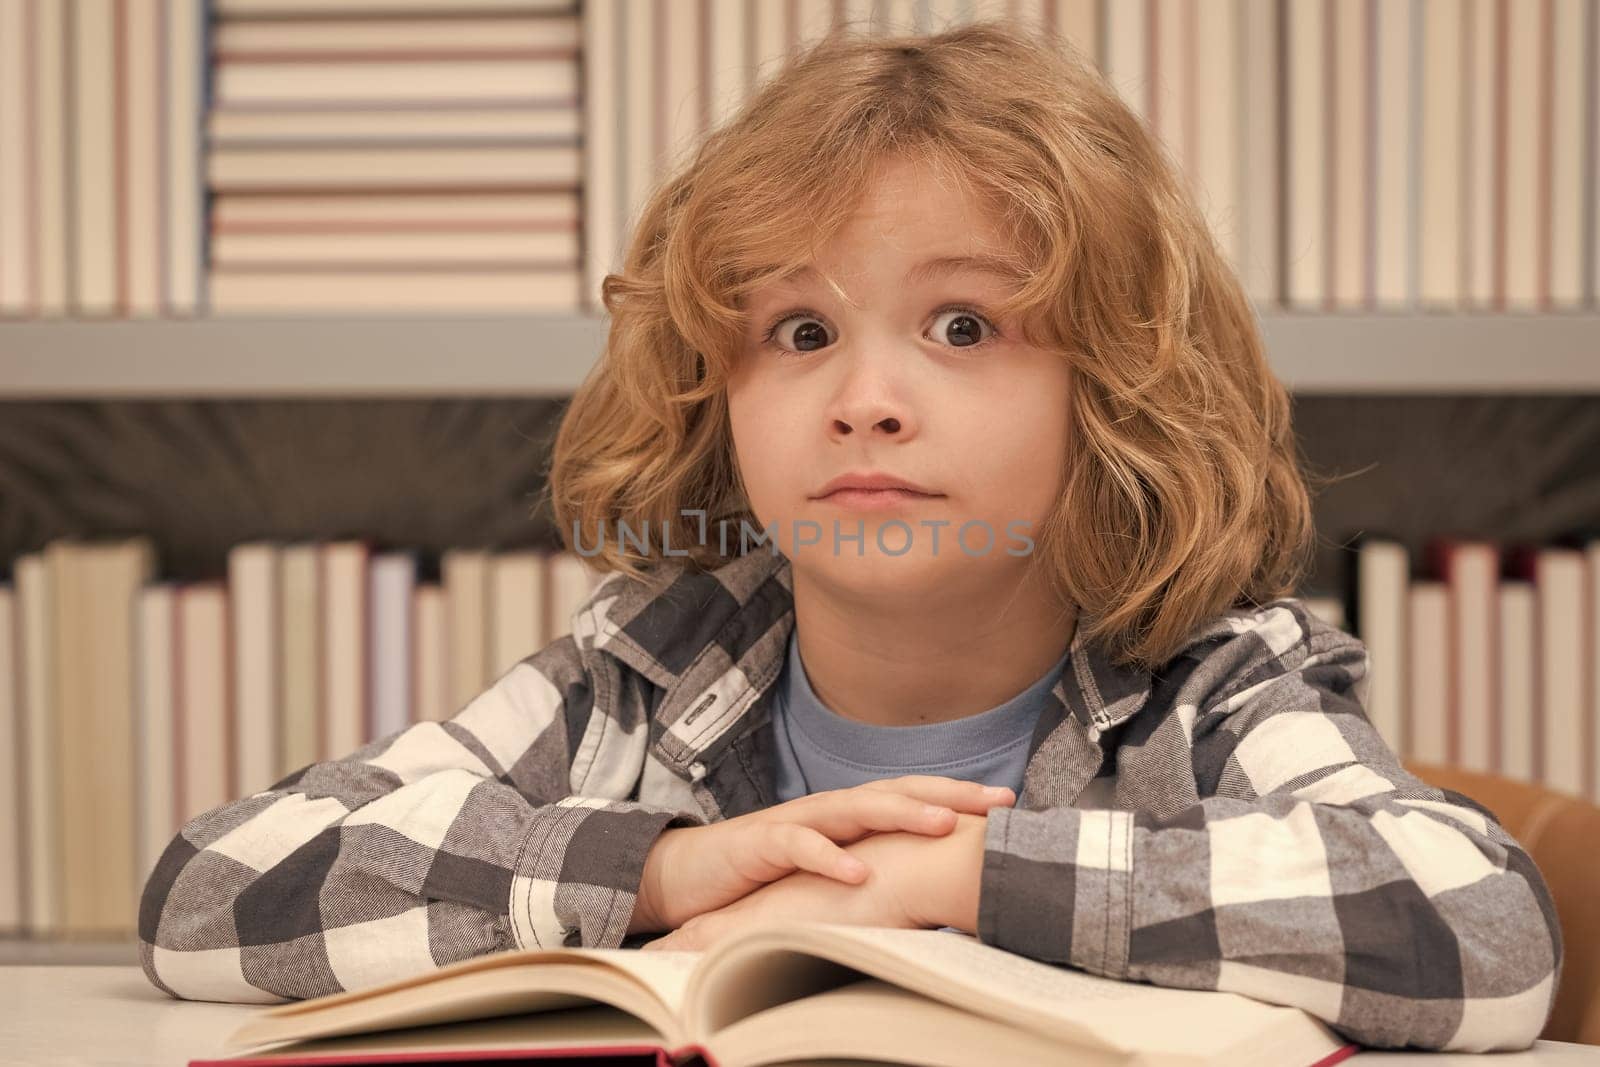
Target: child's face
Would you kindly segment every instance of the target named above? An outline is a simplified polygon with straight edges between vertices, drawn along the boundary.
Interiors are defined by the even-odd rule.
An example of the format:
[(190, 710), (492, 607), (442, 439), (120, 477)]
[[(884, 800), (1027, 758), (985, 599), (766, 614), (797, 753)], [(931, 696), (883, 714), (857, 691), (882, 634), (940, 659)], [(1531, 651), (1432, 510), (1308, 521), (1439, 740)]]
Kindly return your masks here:
[[(754, 514), (797, 567), (863, 588), (923, 590), (940, 581), (971, 590), (1028, 562), (1023, 553), (1060, 493), (1062, 460), (1067, 444), (1069, 370), (1062, 356), (1025, 344), (1017, 322), (995, 321), (989, 309), (1016, 284), (1002, 275), (968, 268), (918, 277), (912, 269), (936, 257), (1007, 253), (998, 228), (980, 207), (911, 162), (888, 164), (850, 224), (820, 250), (817, 266), (835, 278), (857, 306), (849, 306), (815, 275), (774, 283), (750, 294), (744, 305), (750, 319), (728, 390), (733, 446)], [(942, 495), (863, 504), (818, 497), (826, 483), (842, 474), (882, 470)], [(863, 531), (862, 543), (834, 540), (835, 521), (841, 536)], [(762, 341), (769, 324), (784, 316), (770, 342)], [(795, 545), (797, 522), (801, 536), (818, 543)], [(959, 544), (955, 535), (968, 521), (973, 523)]]

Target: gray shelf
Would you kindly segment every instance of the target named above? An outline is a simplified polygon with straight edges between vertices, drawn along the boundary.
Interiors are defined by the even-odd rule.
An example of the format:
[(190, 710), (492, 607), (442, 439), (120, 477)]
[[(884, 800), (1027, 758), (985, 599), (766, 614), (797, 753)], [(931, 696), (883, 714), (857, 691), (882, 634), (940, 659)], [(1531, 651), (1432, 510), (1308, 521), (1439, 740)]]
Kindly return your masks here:
[(515, 395), (568, 396), (581, 382), (605, 344), (605, 319), (581, 314), (419, 315), (410, 316), (240, 317), (104, 320), (15, 320), (0, 322), (0, 399), (165, 396), (212, 397)]
[[(601, 315), (533, 314), (233, 317), (174, 320), (0, 320), (0, 399), (95, 397), (319, 397), (483, 395), (565, 396), (578, 387), (604, 345), (607, 319)], [(1297, 393), (1600, 393), (1600, 313), (1272, 313), (1260, 316), (1264, 336), (1276, 373)]]
[(1493, 313), (1421, 312), (1322, 314), (1284, 312), (1261, 315), (1262, 330), (1269, 357), (1278, 376), (1296, 393), (1446, 394), (1451, 393), (1600, 393), (1600, 312)]

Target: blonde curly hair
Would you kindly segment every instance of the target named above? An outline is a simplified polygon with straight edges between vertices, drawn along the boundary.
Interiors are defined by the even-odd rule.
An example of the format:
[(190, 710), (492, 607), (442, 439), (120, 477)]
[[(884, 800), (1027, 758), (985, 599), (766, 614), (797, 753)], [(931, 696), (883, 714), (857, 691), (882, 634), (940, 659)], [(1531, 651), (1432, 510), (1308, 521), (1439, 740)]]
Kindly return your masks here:
[[(1035, 565), (1078, 610), (1078, 626), (1119, 663), (1164, 664), (1197, 628), (1226, 608), (1257, 606), (1294, 591), (1313, 557), (1316, 533), (1287, 391), (1267, 365), (1251, 303), (1161, 143), (1065, 38), (1029, 38), (1005, 22), (978, 22), (931, 34), (868, 37), (840, 26), (791, 58), (734, 117), (710, 133), (647, 201), (618, 272), (604, 276), (601, 299), (610, 318), (605, 350), (570, 402), (554, 442), (546, 486), (561, 533), (629, 526), (659, 531), (689, 554), (673, 563), (710, 569), (728, 561), (702, 523), (760, 524), (748, 508), (732, 444), (724, 387), (749, 323), (741, 309), (750, 290), (801, 265), (849, 219), (879, 163), (891, 158), (914, 158), (994, 210), (1026, 274), (1024, 285), (995, 312), (1020, 318), (1024, 339), (1069, 361), (1074, 385), (1068, 396), (1073, 445), (1064, 463), (1064, 494), (1036, 536)], [(587, 560), (594, 569), (642, 576), (662, 561), (611, 538)]]

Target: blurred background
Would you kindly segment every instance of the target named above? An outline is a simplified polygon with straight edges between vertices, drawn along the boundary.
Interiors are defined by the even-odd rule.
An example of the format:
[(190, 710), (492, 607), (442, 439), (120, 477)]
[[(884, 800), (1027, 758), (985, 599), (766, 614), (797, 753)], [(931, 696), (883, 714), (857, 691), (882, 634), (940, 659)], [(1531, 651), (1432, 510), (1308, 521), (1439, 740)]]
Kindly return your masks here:
[(1600, 275), (1600, 0), (165, 0), (0, 0), (0, 924), (2, 961), (134, 961), (138, 892), (161, 851), (188, 817), (418, 720), (447, 718), (511, 664), (560, 635), (594, 577), (535, 505), (562, 410), (605, 344), (598, 294), (650, 189), (794, 52), (839, 22), (878, 35), (1002, 18), (1083, 51), (1158, 135), (1187, 179), (1256, 305), (1274, 368), (1293, 393), (1300, 444), (1314, 471), (1339, 479), (1317, 497), (1317, 564), (1299, 595), (1372, 651), (1368, 714), (1402, 756), (1600, 800)]

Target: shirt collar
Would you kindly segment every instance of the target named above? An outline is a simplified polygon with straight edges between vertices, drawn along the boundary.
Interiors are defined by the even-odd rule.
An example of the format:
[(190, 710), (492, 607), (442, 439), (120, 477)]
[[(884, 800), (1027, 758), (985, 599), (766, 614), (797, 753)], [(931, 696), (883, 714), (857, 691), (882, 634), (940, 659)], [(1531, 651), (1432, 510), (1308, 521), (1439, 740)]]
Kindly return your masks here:
[[(770, 701), (762, 700), (780, 673), (794, 622), (791, 563), (783, 554), (759, 548), (708, 571), (673, 562), (656, 568), (641, 582), (615, 574), (605, 577), (575, 618), (575, 628), (592, 637), (593, 647), (635, 670), (664, 690), (655, 713), (663, 728), (652, 744), (658, 759), (688, 779), (698, 779), (736, 743), (765, 724)], [(1101, 737), (1136, 714), (1149, 698), (1152, 682), (1149, 670), (1112, 663), (1099, 647), (1086, 641), (1082, 625), (1075, 630), (1065, 667), (1052, 691), (1053, 705), (1042, 714), (1033, 745), (1036, 754), (1060, 751), (1067, 764), (1085, 763), (1084, 741), (1097, 748)], [(1031, 760), (1027, 790), (1056, 777), (1048, 766), (1035, 775)], [(1082, 787), (1080, 767), (1068, 776), (1067, 793)], [(1070, 723), (1073, 740), (1059, 736)], [(1044, 794), (1061, 791), (1041, 784)]]

